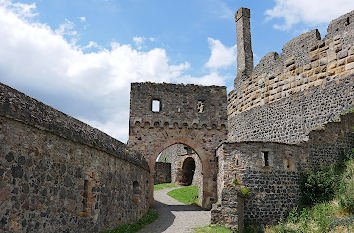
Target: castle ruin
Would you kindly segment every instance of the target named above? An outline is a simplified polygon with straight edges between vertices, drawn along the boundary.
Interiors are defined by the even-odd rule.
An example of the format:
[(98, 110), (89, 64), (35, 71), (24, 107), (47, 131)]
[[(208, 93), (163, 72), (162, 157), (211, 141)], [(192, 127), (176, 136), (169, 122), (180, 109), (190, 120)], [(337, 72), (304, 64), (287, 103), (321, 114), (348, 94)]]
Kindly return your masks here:
[[(275, 223), (286, 215), (289, 210), (296, 205), (300, 197), (299, 180), (303, 170), (323, 164), (336, 163), (341, 155), (350, 153), (354, 145), (353, 127), (354, 43), (354, 10), (336, 19), (329, 24), (326, 37), (322, 38), (317, 30), (312, 30), (293, 39), (284, 45), (281, 54), (270, 52), (254, 67), (250, 28), (250, 9), (240, 8), (235, 15), (237, 35), (237, 75), (234, 81), (234, 89), (227, 96), (226, 87), (157, 83), (132, 83), (130, 100), (129, 141), (126, 145), (95, 129), (73, 118), (5, 85), (0, 85), (0, 230), (7, 232), (95, 232), (112, 228), (117, 224), (136, 222), (153, 203), (153, 186), (155, 177), (160, 176), (156, 162), (158, 155), (167, 148), (181, 143), (196, 153), (174, 160), (174, 169), (183, 168), (184, 161), (192, 159), (199, 162), (199, 201), (203, 208), (212, 208), (212, 222), (241, 230), (245, 218), (260, 224)], [(250, 195), (245, 198), (241, 195), (234, 181), (250, 189)]]

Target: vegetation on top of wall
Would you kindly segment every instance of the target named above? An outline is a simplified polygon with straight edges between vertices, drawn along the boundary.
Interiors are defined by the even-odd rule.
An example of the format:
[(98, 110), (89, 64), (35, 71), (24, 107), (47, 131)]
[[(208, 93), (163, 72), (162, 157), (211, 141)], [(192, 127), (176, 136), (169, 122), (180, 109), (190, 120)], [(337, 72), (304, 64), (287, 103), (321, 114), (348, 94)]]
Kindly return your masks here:
[(156, 210), (150, 209), (137, 223), (133, 224), (128, 224), (120, 226), (119, 226), (116, 228), (115, 229), (102, 232), (100, 233), (133, 233), (137, 232), (143, 228), (145, 226), (153, 222), (158, 219), (158, 213)]
[(174, 183), (160, 183), (162, 184), (158, 184), (154, 185), (154, 191), (162, 190), (164, 189), (178, 187), (180, 186)]
[(198, 201), (198, 186), (187, 186), (182, 188), (173, 190), (167, 193), (170, 196), (178, 201), (188, 205), (191, 204), (196, 203), (194, 204), (199, 204)]
[[(310, 185), (305, 193), (308, 193), (310, 189), (317, 193), (319, 200), (316, 200), (314, 196), (307, 197), (307, 201), (314, 201), (314, 203), (310, 203), (311, 206), (294, 208), (290, 213), (286, 221), (282, 221), (276, 226), (267, 228), (265, 232), (277, 232), (281, 233), (290, 232), (316, 232), (320, 233), (325, 232), (354, 232), (354, 175), (354, 159), (352, 155), (348, 160), (339, 166), (337, 166), (338, 173), (334, 173), (333, 168), (326, 172), (322, 168), (314, 174), (307, 176), (307, 181)], [(325, 201), (328, 199), (318, 192), (321, 190), (325, 193), (329, 193), (333, 199), (329, 201)], [(334, 186), (329, 185), (327, 181), (333, 181), (338, 184)], [(335, 187), (334, 194), (331, 189)], [(315, 185), (322, 186), (314, 188)], [(319, 177), (321, 173), (324, 177)], [(322, 201), (318, 203), (320, 199)]]

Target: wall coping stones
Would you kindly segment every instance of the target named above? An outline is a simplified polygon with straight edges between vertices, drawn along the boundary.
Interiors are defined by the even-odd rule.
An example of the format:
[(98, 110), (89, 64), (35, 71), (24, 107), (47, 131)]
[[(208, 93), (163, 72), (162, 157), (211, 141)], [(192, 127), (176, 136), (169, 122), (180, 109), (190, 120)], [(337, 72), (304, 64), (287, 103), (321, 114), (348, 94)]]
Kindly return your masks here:
[(44, 130), (74, 142), (80, 143), (105, 152), (118, 158), (134, 164), (148, 171), (149, 169), (147, 162), (141, 155), (133, 151), (129, 151), (126, 145), (120, 141), (113, 138), (105, 133), (82, 122), (39, 101), (29, 96), (0, 82), (0, 116), (15, 120), (42, 130)]

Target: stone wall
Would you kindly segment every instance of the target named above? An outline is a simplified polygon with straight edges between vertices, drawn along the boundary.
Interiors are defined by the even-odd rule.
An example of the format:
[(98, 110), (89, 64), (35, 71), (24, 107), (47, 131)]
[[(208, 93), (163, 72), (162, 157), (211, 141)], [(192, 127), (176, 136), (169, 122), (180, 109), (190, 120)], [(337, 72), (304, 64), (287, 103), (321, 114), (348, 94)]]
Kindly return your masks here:
[(342, 112), (347, 110), (353, 107), (354, 91), (354, 73), (342, 78), (343, 79), (329, 81), (320, 86), (310, 88), (305, 92), (296, 93), (296, 95), (283, 98), (275, 102), (261, 106), (255, 107), (249, 110), (233, 116), (229, 118), (229, 135), (228, 140), (232, 142), (237, 141), (262, 141), (285, 142), (292, 143), (306, 140), (307, 133), (313, 129), (328, 122), (336, 117)]
[[(175, 144), (165, 149), (161, 154), (161, 155), (158, 161), (171, 163), (171, 182), (175, 183), (176, 181), (178, 172), (182, 170), (183, 162), (184, 162), (186, 158), (191, 157), (194, 159), (196, 167), (195, 168), (192, 185), (195, 185), (200, 186), (202, 181), (202, 167), (200, 159), (198, 155), (191, 149), (191, 151), (187, 151), (186, 146), (182, 144)], [(155, 171), (157, 172), (156, 168)]]
[[(220, 143), (226, 140), (227, 132), (226, 126), (227, 122), (227, 102), (226, 87), (189, 85), (178, 84), (138, 83), (131, 83), (129, 131), (129, 139), (128, 143), (129, 147), (139, 152), (145, 157), (149, 164), (151, 173), (150, 179), (153, 180), (154, 176), (154, 165), (157, 158), (160, 153), (167, 148), (175, 144), (183, 144), (193, 149), (199, 156), (203, 175), (201, 183), (199, 187), (199, 200), (202, 206), (206, 208), (211, 208), (211, 203), (215, 202), (216, 198), (216, 171), (215, 150)], [(150, 192), (150, 203), (153, 204), (153, 188), (151, 185)]]
[(156, 162), (155, 165), (155, 171), (154, 184), (169, 183), (171, 183), (171, 163), (163, 162)]
[[(299, 185), (299, 175), (306, 161), (306, 154), (302, 148), (296, 145), (291, 145), (276, 143), (248, 142), (242, 143), (224, 143), (217, 151), (217, 155), (220, 161), (223, 165), (218, 174), (218, 191), (218, 201), (222, 199), (223, 191), (226, 186), (233, 183), (234, 178), (238, 180), (239, 184), (250, 188), (253, 196), (245, 202), (245, 218), (261, 224), (270, 223), (278, 221), (280, 217), (286, 214), (288, 210), (295, 206), (300, 196)], [(263, 155), (264, 151), (268, 152), (268, 165), (266, 166)]]
[(222, 193), (222, 196), (219, 203), (214, 204), (211, 213), (211, 224), (223, 225), (237, 232), (243, 233), (244, 227), (244, 206), (245, 198), (240, 190), (238, 186), (232, 184), (225, 187)]
[(338, 79), (354, 72), (354, 42), (353, 38), (354, 34), (354, 30), (353, 23), (348, 22), (354, 22), (354, 11), (332, 21), (328, 28), (328, 34), (322, 41), (320, 35), (317, 29), (303, 34), (293, 39), (283, 46), (282, 52), (279, 56), (276, 52), (271, 52), (264, 56), (259, 63), (254, 69), (248, 80), (240, 81), (241, 90), (237, 92), (231, 91), (229, 95), (229, 100), (228, 115), (232, 116), (255, 107), (276, 101), (282, 98), (287, 97), (299, 92), (302, 92), (313, 86), (320, 86), (329, 79), (326, 78), (331, 76), (331, 79)]
[(229, 141), (265, 141), (288, 142), (298, 142), (304, 140), (304, 136), (315, 127), (326, 123), (342, 112), (353, 106), (354, 42), (354, 31), (353, 27), (354, 11), (351, 12), (332, 21), (328, 28), (328, 35), (322, 41), (318, 30), (313, 30), (297, 37), (285, 44), (280, 55), (274, 52), (269, 53), (261, 59), (247, 80), (234, 80), (241, 88), (237, 91), (230, 91), (228, 98), (228, 107)]
[[(289, 144), (266, 142), (254, 142), (224, 143), (217, 149), (217, 156), (219, 161), (218, 182), (218, 202), (222, 205), (214, 209), (219, 209), (218, 215), (222, 214), (223, 205), (227, 206), (229, 202), (234, 202), (238, 200), (223, 197), (231, 191), (225, 188), (232, 184), (234, 179), (238, 180), (239, 184), (250, 188), (251, 194), (245, 201), (244, 214), (244, 218), (260, 224), (267, 224), (276, 223), (282, 218), (286, 217), (288, 211), (297, 205), (301, 194), (300, 189), (300, 179), (305, 169), (315, 168), (320, 164), (336, 164), (342, 155), (350, 155), (354, 146), (354, 133), (353, 129), (354, 121), (354, 113), (348, 112), (336, 119), (335, 122), (331, 122), (312, 131), (307, 135), (308, 141), (297, 144)], [(264, 153), (266, 151), (268, 163), (266, 165)]]
[(318, 164), (325, 164), (329, 165), (338, 163), (342, 156), (347, 156), (349, 155), (354, 156), (352, 149), (354, 146), (354, 114), (353, 109), (348, 112), (345, 112), (340, 116), (333, 121), (325, 125), (319, 127), (315, 130), (311, 131), (308, 136), (309, 140), (301, 144), (302, 147), (306, 148), (307, 152), (309, 155), (306, 166), (310, 168), (314, 168), (318, 166)]
[(147, 163), (139, 154), (128, 151), (124, 144), (93, 128), (5, 85), (0, 83), (0, 231), (5, 232), (96, 232), (114, 227), (118, 225), (137, 221), (148, 209), (148, 183), (149, 171)]

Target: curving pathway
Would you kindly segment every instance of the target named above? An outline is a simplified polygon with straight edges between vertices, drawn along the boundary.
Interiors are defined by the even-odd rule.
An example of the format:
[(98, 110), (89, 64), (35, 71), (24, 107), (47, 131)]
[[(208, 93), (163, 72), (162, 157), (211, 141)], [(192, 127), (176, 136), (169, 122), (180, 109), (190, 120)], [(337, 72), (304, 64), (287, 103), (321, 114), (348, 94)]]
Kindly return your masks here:
[(192, 232), (192, 228), (193, 228), (210, 224), (210, 211), (207, 211), (198, 206), (190, 205), (186, 205), (181, 203), (166, 194), (170, 191), (179, 188), (170, 188), (168, 189), (154, 191), (154, 195), (155, 199), (154, 208), (159, 212), (159, 218), (153, 223), (148, 225), (143, 229), (138, 232), (143, 233), (159, 233), (163, 232), (170, 233), (181, 233)]

